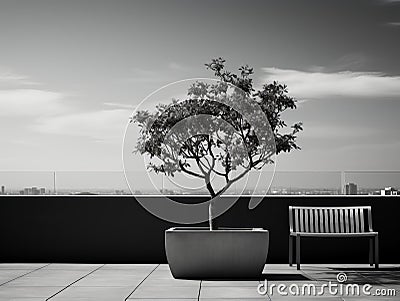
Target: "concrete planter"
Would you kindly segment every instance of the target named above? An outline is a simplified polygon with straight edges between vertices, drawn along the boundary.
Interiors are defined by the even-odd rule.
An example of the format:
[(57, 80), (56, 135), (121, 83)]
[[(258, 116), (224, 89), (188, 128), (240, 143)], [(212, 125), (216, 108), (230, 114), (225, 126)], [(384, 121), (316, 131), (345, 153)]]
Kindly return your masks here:
[(174, 277), (178, 279), (259, 279), (262, 273), (268, 252), (269, 242), (269, 231), (261, 229), (221, 229), (210, 231), (206, 228), (171, 228), (165, 231), (165, 242), (166, 254), (170, 269)]

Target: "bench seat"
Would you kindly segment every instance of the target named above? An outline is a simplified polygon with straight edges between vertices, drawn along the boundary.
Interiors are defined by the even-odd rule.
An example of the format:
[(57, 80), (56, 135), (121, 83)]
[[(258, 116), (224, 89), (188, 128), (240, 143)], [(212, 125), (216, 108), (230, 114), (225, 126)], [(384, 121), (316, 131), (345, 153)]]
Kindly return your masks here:
[(341, 237), (365, 237), (369, 238), (369, 262), (371, 266), (375, 263), (375, 268), (379, 268), (378, 232), (373, 231), (372, 224), (372, 215), (370, 206), (334, 207), (317, 207), (289, 206), (289, 265), (292, 266), (293, 262), (293, 246), (295, 242), (296, 265), (298, 270), (300, 269), (300, 241), (301, 237), (314, 237), (318, 238)]
[(305, 237), (309, 236), (310, 237), (372, 237), (378, 235), (378, 232), (373, 232), (353, 233), (320, 233), (300, 232), (293, 232), (289, 234), (292, 236), (294, 236), (299, 235)]

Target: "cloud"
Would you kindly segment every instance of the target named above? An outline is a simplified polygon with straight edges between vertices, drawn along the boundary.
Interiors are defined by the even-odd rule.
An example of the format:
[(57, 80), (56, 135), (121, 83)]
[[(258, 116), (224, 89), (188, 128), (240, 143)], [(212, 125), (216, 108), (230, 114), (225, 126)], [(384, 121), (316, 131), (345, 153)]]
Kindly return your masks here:
[(150, 69), (134, 68), (132, 71), (130, 76), (125, 79), (125, 81), (137, 83), (152, 83), (167, 82), (171, 81), (171, 76), (175, 77), (175, 76), (187, 71), (188, 68), (179, 63), (173, 62), (169, 62), (166, 66), (155, 69)]
[(400, 76), (389, 76), (379, 72), (358, 72), (344, 71), (332, 73), (316, 72), (309, 72), (289, 69), (269, 68), (263, 68), (266, 74), (263, 79), (263, 82), (270, 82), (276, 80), (287, 85), (290, 94), (301, 100), (320, 99), (328, 97), (342, 97), (365, 98), (390, 97), (400, 97)]
[(59, 113), (64, 107), (61, 101), (63, 96), (61, 93), (36, 89), (2, 89), (0, 92), (0, 116), (36, 116), (54, 114)]
[(123, 109), (113, 109), (111, 110), (103, 110), (79, 113), (42, 118), (32, 128), (33, 130), (49, 134), (65, 135), (72, 136), (85, 137), (97, 140), (108, 142), (122, 141), (123, 134), (131, 113), (131, 110)]
[(364, 140), (371, 141), (367, 138), (375, 137), (382, 134), (379, 128), (357, 125), (344, 125), (339, 122), (335, 124), (306, 123), (306, 130), (299, 135), (300, 139), (307, 138), (313, 138), (318, 139), (327, 140), (331, 139), (336, 141), (345, 139), (356, 140)]
[(38, 116), (56, 114), (63, 112), (66, 107), (62, 102), (64, 95), (61, 93), (44, 89), (41, 87), (36, 87), (42, 85), (38, 82), (33, 81), (27, 76), (18, 74), (9, 69), (4, 67), (0, 67), (0, 116), (7, 116), (11, 117), (18, 116)]
[(136, 106), (127, 104), (111, 102), (105, 102), (104, 105), (107, 106), (118, 108), (129, 109), (133, 110), (137, 107)]
[(185, 71), (187, 68), (184, 66), (178, 63), (174, 62), (170, 62), (168, 65), (168, 68), (172, 70), (183, 71)]
[(30, 130), (41, 133), (73, 136), (78, 137), (85, 137), (103, 141), (116, 139), (121, 140), (130, 115), (134, 109), (134, 106), (121, 103), (107, 102), (103, 104), (111, 109), (97, 110), (82, 112), (76, 105), (66, 102), (66, 94), (43, 89), (33, 89), (27, 85), (38, 84), (30, 81), (28, 77), (16, 74), (9, 71), (0, 71), (0, 116), (11, 117), (6, 121), (9, 125), (12, 119), (19, 124), (22, 120), (14, 117), (24, 117), (24, 126), (29, 126)]
[(400, 22), (390, 22), (386, 23), (386, 25), (393, 26), (400, 26)]
[(31, 80), (27, 76), (21, 75), (16, 74), (10, 71), (6, 71), (2, 70), (4, 71), (0, 71), (0, 84), (1, 86), (10, 85), (39, 85), (39, 83)]

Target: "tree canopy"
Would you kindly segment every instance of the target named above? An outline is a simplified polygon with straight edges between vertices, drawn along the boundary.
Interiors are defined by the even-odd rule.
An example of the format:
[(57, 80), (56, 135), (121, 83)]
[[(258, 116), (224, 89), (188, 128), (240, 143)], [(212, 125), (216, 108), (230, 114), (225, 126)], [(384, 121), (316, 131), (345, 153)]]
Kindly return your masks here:
[[(296, 100), (288, 94), (286, 85), (275, 82), (265, 84), (257, 91), (253, 85), (253, 69), (246, 65), (241, 67), (238, 74), (225, 70), (225, 60), (218, 57), (205, 66), (212, 71), (218, 80), (211, 83), (197, 81), (188, 87), (186, 99), (172, 99), (170, 103), (157, 105), (155, 112), (145, 110), (137, 111), (132, 120), (141, 128), (135, 152), (151, 156), (147, 168), (155, 172), (173, 176), (179, 172), (204, 180), (211, 197), (222, 195), (232, 184), (240, 179), (253, 169), (260, 169), (266, 164), (274, 163), (274, 155), (300, 148), (296, 143), (297, 135), (302, 129), (301, 121), (288, 127), (281, 114), (287, 110), (296, 109)], [(215, 176), (223, 178), (225, 185), (216, 189), (211, 180)]]

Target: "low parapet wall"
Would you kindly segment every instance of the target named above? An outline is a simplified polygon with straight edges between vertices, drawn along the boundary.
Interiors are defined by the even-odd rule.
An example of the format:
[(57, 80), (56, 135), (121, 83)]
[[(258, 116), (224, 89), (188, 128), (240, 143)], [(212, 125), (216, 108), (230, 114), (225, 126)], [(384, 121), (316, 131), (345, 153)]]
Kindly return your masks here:
[[(163, 221), (147, 212), (132, 196), (0, 196), (0, 225), (1, 237), (0, 262), (61, 262), (70, 263), (88, 262), (117, 263), (166, 263), (164, 244), (164, 230), (179, 225)], [(323, 206), (339, 206), (368, 205), (372, 206), (374, 230), (380, 233), (380, 253), (381, 263), (400, 263), (399, 253), (400, 237), (397, 233), (400, 227), (400, 197), (370, 196), (267, 196), (259, 206), (252, 210), (248, 209), (249, 197), (241, 197), (231, 209), (218, 218), (218, 225), (226, 227), (258, 227), (270, 230), (270, 245), (268, 263), (288, 263), (288, 205)], [(325, 239), (305, 238), (302, 242), (302, 263), (368, 263), (368, 239)], [(198, 226), (208, 226), (203, 223)]]

